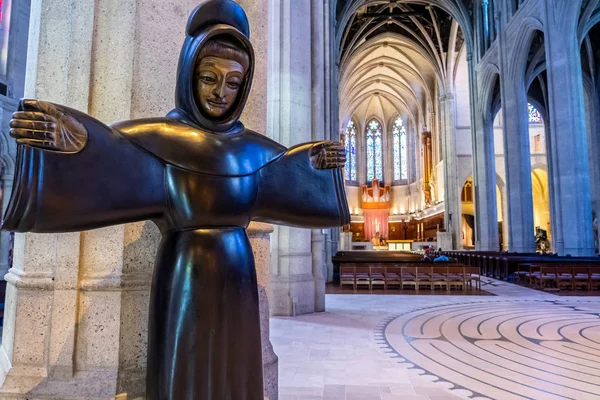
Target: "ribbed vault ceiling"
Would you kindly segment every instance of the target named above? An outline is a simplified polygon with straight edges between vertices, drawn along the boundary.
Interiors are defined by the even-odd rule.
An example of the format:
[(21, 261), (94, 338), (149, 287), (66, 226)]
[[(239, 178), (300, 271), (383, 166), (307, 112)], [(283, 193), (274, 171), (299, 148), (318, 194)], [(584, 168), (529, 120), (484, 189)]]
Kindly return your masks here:
[[(433, 104), (436, 94), (452, 91), (457, 60), (465, 41), (458, 22), (444, 9), (423, 1), (390, 0), (355, 0), (351, 2), (339, 0), (338, 5), (338, 37), (341, 72), (340, 81), (340, 114), (343, 127), (352, 116), (363, 128), (368, 119), (376, 117), (387, 124), (399, 114), (415, 127), (429, 124), (428, 118), (433, 109)], [(437, 0), (429, 2), (435, 4)]]

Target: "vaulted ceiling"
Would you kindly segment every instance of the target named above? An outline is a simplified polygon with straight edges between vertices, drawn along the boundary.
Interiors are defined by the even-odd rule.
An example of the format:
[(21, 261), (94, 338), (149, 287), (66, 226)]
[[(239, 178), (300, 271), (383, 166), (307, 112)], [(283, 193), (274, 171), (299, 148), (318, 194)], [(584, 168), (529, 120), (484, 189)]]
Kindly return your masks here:
[(428, 124), (431, 114), (434, 110), (434, 98), (453, 85), (457, 62), (465, 43), (465, 37), (460, 22), (449, 13), (456, 13), (460, 16), (468, 15), (468, 1), (454, 0), (443, 0), (455, 5), (442, 8), (436, 5), (442, 0), (421, 1), (417, 0), (361, 0), (341, 1), (337, 2), (339, 58), (341, 71), (340, 80), (340, 116), (343, 127), (351, 117), (363, 127), (367, 119), (376, 116), (387, 124), (399, 114), (414, 127)]

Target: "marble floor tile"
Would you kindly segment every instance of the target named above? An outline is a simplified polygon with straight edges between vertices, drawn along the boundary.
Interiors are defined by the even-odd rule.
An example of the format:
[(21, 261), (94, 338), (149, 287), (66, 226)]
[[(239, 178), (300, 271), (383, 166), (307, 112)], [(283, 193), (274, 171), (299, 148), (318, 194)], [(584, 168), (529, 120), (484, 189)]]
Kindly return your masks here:
[(488, 399), (509, 400), (531, 399), (542, 400), (566, 399), (600, 400), (600, 297), (561, 297), (490, 279), (484, 279), (484, 289), (495, 296), (342, 295), (327, 295), (327, 312), (290, 318), (271, 318), (271, 339), (279, 359), (280, 375), (280, 400), (316, 399), (329, 400), (454, 400), (461, 399), (484, 400)]

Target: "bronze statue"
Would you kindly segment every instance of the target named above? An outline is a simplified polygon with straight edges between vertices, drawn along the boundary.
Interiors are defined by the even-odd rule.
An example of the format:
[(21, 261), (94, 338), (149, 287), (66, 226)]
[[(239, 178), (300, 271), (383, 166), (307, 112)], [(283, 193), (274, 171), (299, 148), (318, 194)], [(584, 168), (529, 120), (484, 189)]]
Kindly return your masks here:
[(153, 220), (161, 230), (163, 237), (157, 256), (153, 281), (149, 325), (147, 389), (148, 400), (263, 399), (261, 348), (257, 286), (253, 256), (245, 229), (252, 220), (310, 228), (326, 228), (350, 223), (341, 169), (345, 163), (344, 147), (334, 142), (307, 143), (287, 149), (260, 134), (248, 130), (238, 121), (250, 91), (254, 61), (247, 17), (241, 7), (231, 0), (204, 0), (190, 17), (179, 63), (175, 109), (165, 117), (128, 121), (109, 126), (85, 114), (63, 106), (35, 100), (23, 100), (10, 123), (12, 136), (18, 141), (18, 165), (10, 204), (2, 228), (20, 232), (59, 232), (78, 231), (143, 220)]

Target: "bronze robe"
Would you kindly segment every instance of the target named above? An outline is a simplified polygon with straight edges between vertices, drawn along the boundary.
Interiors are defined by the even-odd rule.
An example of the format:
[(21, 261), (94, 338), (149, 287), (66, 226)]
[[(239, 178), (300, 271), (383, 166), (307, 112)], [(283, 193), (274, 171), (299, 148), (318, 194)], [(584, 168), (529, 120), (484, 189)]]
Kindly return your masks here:
[[(266, 137), (246, 129), (239, 121), (251, 86), (254, 57), (248, 37), (248, 22), (240, 6), (229, 0), (203, 1), (190, 18), (179, 64), (175, 109), (166, 117), (125, 122), (110, 127), (83, 113), (60, 106), (62, 111), (75, 117), (87, 129), (88, 141), (83, 150), (75, 154), (62, 154), (19, 145), (13, 194), (3, 225), (4, 229), (21, 232), (64, 232), (84, 230), (137, 221), (153, 220), (162, 231), (162, 241), (158, 250), (152, 286), (149, 323), (147, 400), (263, 400), (261, 345), (257, 285), (253, 254), (245, 229), (252, 220), (310, 228), (323, 228), (345, 225), (350, 219), (341, 170), (316, 170), (310, 163), (310, 151), (315, 142), (287, 149)], [(213, 37), (231, 36), (246, 48), (252, 63), (231, 114), (224, 121), (212, 121), (202, 114), (194, 96), (195, 68), (200, 48)]]
[[(248, 130), (232, 136), (208, 134), (170, 119), (124, 123), (112, 129), (84, 114), (69, 110), (86, 126), (90, 134), (86, 148), (81, 153), (65, 155), (19, 145), (14, 191), (3, 225), (4, 229), (21, 232), (64, 232), (85, 230), (134, 221), (153, 220), (160, 227), (163, 237), (157, 256), (153, 280), (149, 325), (147, 399), (194, 399), (262, 399), (262, 364), (257, 284), (252, 250), (244, 229), (252, 220), (312, 228), (338, 226), (349, 221), (341, 170), (316, 170), (310, 165), (309, 150), (315, 144), (304, 144), (288, 150), (265, 137)], [(179, 146), (194, 146), (188, 164), (175, 164), (152, 153), (159, 148), (173, 148)], [(194, 130), (195, 143), (178, 143), (173, 131)]]

